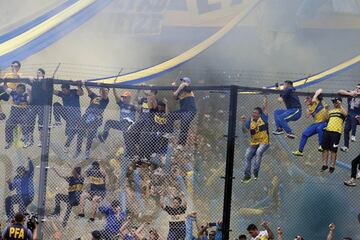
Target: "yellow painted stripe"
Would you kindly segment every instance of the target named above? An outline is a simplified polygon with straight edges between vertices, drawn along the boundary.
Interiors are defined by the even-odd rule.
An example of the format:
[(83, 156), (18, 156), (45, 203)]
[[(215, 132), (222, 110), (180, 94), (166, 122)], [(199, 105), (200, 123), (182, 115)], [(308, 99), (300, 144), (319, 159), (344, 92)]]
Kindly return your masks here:
[(83, 9), (96, 1), (97, 0), (80, 0), (74, 4), (57, 14), (43, 22), (31, 29), (1, 44), (0, 45), (0, 56), (4, 55), (13, 51), (20, 47), (21, 47), (40, 36), (58, 25), (69, 18), (76, 14)]
[(152, 67), (143, 70), (117, 77), (109, 78), (105, 79), (101, 79), (95, 82), (106, 83), (112, 83), (116, 80), (117, 83), (125, 82), (142, 78), (163, 72), (174, 67), (191, 59), (199, 54), (208, 48), (220, 39), (227, 33), (236, 26), (238, 22), (244, 19), (262, 0), (249, 0), (244, 3), (244, 7), (242, 11), (222, 28), (217, 32), (202, 42), (185, 52), (167, 61)]

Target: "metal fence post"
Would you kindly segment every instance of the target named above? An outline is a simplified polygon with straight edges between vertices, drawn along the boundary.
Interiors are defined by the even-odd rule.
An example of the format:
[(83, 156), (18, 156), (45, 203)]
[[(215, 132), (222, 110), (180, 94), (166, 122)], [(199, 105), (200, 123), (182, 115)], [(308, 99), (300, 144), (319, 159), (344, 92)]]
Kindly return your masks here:
[(227, 141), (226, 167), (225, 174), (225, 180), (224, 203), (223, 209), (222, 232), (222, 240), (229, 240), (230, 228), (231, 207), (232, 195), (233, 173), (234, 159), (234, 155), (236, 132), (237, 109), (237, 105), (238, 87), (233, 85), (230, 88), (230, 96), (229, 115)]
[(50, 128), (52, 108), (53, 85), (52, 79), (45, 80), (52, 82), (48, 85), (51, 89), (48, 89), (49, 93), (49, 98), (46, 106), (37, 106), (40, 107), (44, 107), (44, 115), (41, 141), (42, 146), (41, 151), (40, 174), (38, 193), (38, 203), (37, 208), (39, 221), (38, 230), (37, 228), (38, 240), (42, 240), (42, 232), (43, 224), (42, 219), (44, 219), (45, 212), (46, 194), (47, 175), (49, 156), (50, 132)]

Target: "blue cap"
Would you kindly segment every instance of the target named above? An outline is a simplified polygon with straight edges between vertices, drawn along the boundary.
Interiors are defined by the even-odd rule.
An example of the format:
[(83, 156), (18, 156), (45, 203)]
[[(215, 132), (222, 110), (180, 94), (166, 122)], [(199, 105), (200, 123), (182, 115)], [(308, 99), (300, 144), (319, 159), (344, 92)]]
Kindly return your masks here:
[(190, 84), (191, 83), (191, 79), (187, 77), (184, 77), (179, 80), (182, 81), (186, 82)]

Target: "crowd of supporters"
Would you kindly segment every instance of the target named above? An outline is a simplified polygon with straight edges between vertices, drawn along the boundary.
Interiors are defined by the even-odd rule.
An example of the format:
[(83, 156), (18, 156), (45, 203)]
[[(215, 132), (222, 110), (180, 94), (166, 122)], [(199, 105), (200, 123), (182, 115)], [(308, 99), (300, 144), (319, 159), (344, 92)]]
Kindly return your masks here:
[[(197, 213), (192, 195), (197, 191), (196, 186), (192, 184), (195, 158), (194, 154), (188, 152), (197, 152), (201, 141), (191, 138), (189, 130), (197, 112), (195, 97), (191, 87), (191, 79), (186, 77), (180, 79), (177, 88), (173, 93), (174, 99), (179, 102), (179, 109), (170, 109), (168, 99), (159, 97), (157, 90), (147, 90), (137, 96), (129, 91), (111, 90), (119, 110), (119, 118), (104, 121), (104, 114), (110, 102), (110, 89), (103, 87), (96, 89), (89, 88), (85, 82), (78, 82), (76, 87), (66, 84), (52, 91), (52, 80), (45, 77), (45, 71), (40, 68), (37, 72), (37, 76), (25, 83), (14, 84), (11, 80), (22, 77), (19, 71), (21, 67), (20, 62), (16, 61), (11, 65), (12, 71), (3, 77), (7, 80), (0, 88), (0, 100), (12, 102), (10, 112), (6, 112), (0, 107), (0, 117), (5, 123), (5, 150), (11, 150), (19, 136), (23, 148), (28, 149), (36, 145), (42, 147), (43, 137), (44, 117), (49, 100), (55, 95), (60, 101), (53, 103), (53, 116), (55, 121), (50, 125), (55, 128), (64, 125), (66, 139), (63, 145), (64, 152), (71, 155), (73, 159), (83, 159), (88, 163), (73, 165), (71, 169), (50, 167), (50, 173), (55, 175), (68, 186), (68, 191), (56, 193), (52, 211), (47, 214), (48, 218), (60, 219), (61, 224), (55, 228), (53, 238), (60, 239), (68, 225), (69, 219), (75, 212), (78, 220), (86, 218), (91, 223), (100, 218), (106, 219), (103, 229), (96, 229), (80, 239), (121, 239), (132, 240), (149, 239), (153, 240), (160, 239), (178, 240), (183, 239), (222, 239), (222, 222), (199, 222), (204, 217), (202, 212)], [(307, 138), (318, 134), (318, 151), (322, 153), (323, 162), (320, 171), (335, 172), (337, 153), (341, 136), (344, 131), (344, 146), (339, 149), (345, 152), (349, 151), (349, 142), (356, 142), (356, 126), (360, 124), (360, 83), (355, 90), (339, 90), (339, 96), (347, 97), (348, 105), (347, 111), (343, 106), (341, 97), (332, 98), (332, 108), (323, 101), (321, 89), (317, 90), (313, 97), (305, 97), (306, 117), (313, 118), (314, 122), (302, 134), (298, 150), (292, 152), (296, 156), (303, 157)], [(263, 106), (255, 108), (249, 118), (245, 116), (240, 117), (243, 132), (250, 134), (250, 145), (244, 157), (244, 177), (241, 182), (245, 184), (261, 177), (261, 162), (270, 145), (269, 126), (269, 104), (267, 96), (264, 96)], [(8, 181), (8, 189), (16, 192), (5, 199), (6, 213), (9, 222), (21, 218), (15, 214), (14, 206), (18, 205), (19, 212), (24, 213), (34, 198), (34, 161), (28, 158), (28, 167), (21, 166), (16, 169), (16, 176)], [(302, 117), (302, 105), (291, 81), (286, 81), (280, 93), (279, 101), (285, 103), (286, 109), (277, 109), (274, 113), (275, 126), (274, 135), (285, 135), (290, 139), (297, 139), (288, 122), (297, 122)], [(117, 197), (108, 193), (111, 186), (108, 165), (100, 159), (94, 159), (92, 151), (94, 142), (106, 145), (110, 136), (123, 137), (123, 143), (119, 149), (118, 157), (111, 163), (111, 174), (116, 176)], [(247, 235), (241, 235), (238, 239), (250, 239), (257, 240), (276, 239), (268, 224), (264, 221), (261, 232), (254, 223), (248, 226)], [(360, 155), (352, 161), (351, 179), (343, 183), (347, 186), (356, 186), (356, 179), (360, 177), (356, 170), (360, 167)], [(153, 221), (166, 214), (169, 219), (166, 235)], [(89, 103), (84, 113), (81, 110), (81, 100), (86, 92)], [(335, 226), (330, 224), (328, 240), (332, 239)], [(35, 139), (36, 118), (37, 122), (39, 139)], [(278, 239), (282, 239), (282, 229), (278, 228)], [(10, 232), (5, 230), (4, 234), (5, 238)], [(62, 210), (61, 205), (63, 201), (66, 207)], [(76, 151), (71, 152), (73, 144)], [(303, 239), (300, 235), (295, 240)], [(69, 170), (64, 175), (64, 169)]]

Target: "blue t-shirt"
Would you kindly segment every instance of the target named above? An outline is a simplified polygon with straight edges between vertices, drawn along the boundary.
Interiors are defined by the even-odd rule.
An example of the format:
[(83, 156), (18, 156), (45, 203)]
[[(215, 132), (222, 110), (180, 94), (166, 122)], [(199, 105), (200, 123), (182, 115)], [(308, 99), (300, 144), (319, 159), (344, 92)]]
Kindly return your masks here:
[(102, 98), (94, 93), (91, 93), (88, 95), (90, 99), (91, 99), (90, 104), (86, 111), (86, 113), (92, 113), (96, 115), (102, 115), (107, 106), (109, 102), (109, 98), (105, 99)]
[(293, 87), (289, 87), (287, 88), (282, 90), (282, 91), (280, 95), (283, 99), (287, 109), (295, 109), (293, 108), (301, 109), (301, 104), (299, 98), (294, 92), (295, 92), (295, 88)]
[(131, 119), (134, 123), (135, 121), (136, 112), (136, 108), (133, 104), (129, 104), (121, 100), (117, 103), (119, 105), (120, 109), (120, 120), (127, 118)]
[(11, 96), (13, 101), (13, 105), (18, 106), (27, 106), (28, 104), (28, 95), (27, 93), (21, 94), (19, 94), (14, 90), (10, 92), (10, 96)]
[(34, 185), (33, 181), (34, 171), (34, 166), (32, 161), (29, 161), (29, 170), (25, 171), (25, 173), (22, 177), (18, 175), (14, 177), (13, 181), (9, 182), (8, 186), (11, 191), (16, 190), (16, 193), (19, 195), (27, 195), (33, 197), (34, 195)]
[(31, 105), (35, 105), (42, 106), (47, 105), (49, 101), (52, 97), (51, 91), (52, 85), (52, 80), (48, 79), (44, 79), (40, 80), (36, 79), (31, 84), (32, 87), (31, 92)]
[(86, 174), (89, 179), (90, 185), (90, 191), (97, 192), (105, 192), (106, 190), (106, 177), (102, 172), (100, 169), (97, 169), (93, 167), (91, 167), (91, 168), (87, 170)]
[(179, 93), (178, 97), (180, 105), (180, 111), (187, 112), (196, 112), (196, 108), (195, 97), (192, 91), (191, 87), (186, 87)]
[(73, 89), (71, 89), (69, 94), (67, 95), (65, 95), (63, 91), (58, 92), (57, 96), (59, 96), (63, 101), (63, 105), (66, 107), (80, 108), (80, 98), (77, 92), (77, 90)]
[(32, 232), (21, 224), (12, 224), (12, 225), (7, 227), (2, 236), (2, 239), (11, 240), (28, 240), (33, 238)]
[(105, 214), (106, 218), (105, 230), (114, 234), (119, 233), (121, 227), (125, 220), (126, 214), (125, 212), (121, 212), (120, 215), (116, 215), (116, 214), (111, 207), (107, 206), (100, 206), (99, 209), (100, 212), (104, 214)]

